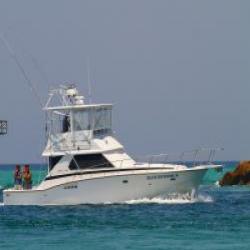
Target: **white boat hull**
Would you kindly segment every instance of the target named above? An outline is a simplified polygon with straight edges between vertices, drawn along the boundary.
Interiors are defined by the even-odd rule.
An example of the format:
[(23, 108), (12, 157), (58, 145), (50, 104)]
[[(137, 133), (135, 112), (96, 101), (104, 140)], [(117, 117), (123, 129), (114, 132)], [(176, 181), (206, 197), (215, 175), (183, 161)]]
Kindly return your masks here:
[(79, 178), (74, 181), (67, 181), (66, 177), (64, 183), (59, 184), (46, 189), (35, 188), (31, 190), (4, 190), (3, 195), (4, 205), (66, 205), (89, 204), (117, 203), (144, 198), (153, 198), (159, 196), (167, 196), (171, 194), (177, 194), (190, 193), (198, 188), (208, 168), (204, 167), (200, 167), (183, 171), (168, 172), (170, 171), (155, 171), (151, 173), (122, 174), (122, 175), (105, 176), (97, 178), (85, 179), (81, 179)]

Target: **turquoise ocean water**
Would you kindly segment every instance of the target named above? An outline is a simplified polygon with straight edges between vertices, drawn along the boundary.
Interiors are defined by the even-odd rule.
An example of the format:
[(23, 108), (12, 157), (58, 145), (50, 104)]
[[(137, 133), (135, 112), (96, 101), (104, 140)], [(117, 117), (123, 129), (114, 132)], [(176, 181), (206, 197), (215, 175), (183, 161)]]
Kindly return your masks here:
[[(132, 201), (122, 204), (41, 207), (9, 207), (0, 205), (0, 249), (72, 249), (194, 249), (250, 249), (250, 239), (249, 235), (250, 225), (250, 187), (219, 187), (213, 184), (224, 174), (211, 171), (205, 177), (203, 186), (200, 188), (198, 197), (190, 201), (184, 199), (166, 200), (159, 198), (150, 201), (145, 199), (138, 201)], [(12, 185), (12, 171), (14, 166), (0, 166), (0, 186), (5, 187)], [(47, 173), (43, 166), (33, 166), (33, 178), (36, 183)], [(231, 170), (236, 166), (237, 162), (226, 162), (224, 172)]]

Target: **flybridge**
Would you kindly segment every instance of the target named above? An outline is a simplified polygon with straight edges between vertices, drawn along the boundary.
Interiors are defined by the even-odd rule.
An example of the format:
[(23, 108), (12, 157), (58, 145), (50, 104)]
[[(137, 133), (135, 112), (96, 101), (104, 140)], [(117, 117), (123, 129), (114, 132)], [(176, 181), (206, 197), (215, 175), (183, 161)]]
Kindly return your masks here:
[(47, 114), (47, 130), (50, 148), (56, 151), (80, 149), (90, 149), (92, 140), (101, 136), (112, 135), (112, 104), (94, 104), (86, 103), (84, 96), (80, 95), (74, 85), (70, 85), (69, 87), (63, 86), (57, 89), (51, 90), (49, 94), (49, 97), (44, 109)]

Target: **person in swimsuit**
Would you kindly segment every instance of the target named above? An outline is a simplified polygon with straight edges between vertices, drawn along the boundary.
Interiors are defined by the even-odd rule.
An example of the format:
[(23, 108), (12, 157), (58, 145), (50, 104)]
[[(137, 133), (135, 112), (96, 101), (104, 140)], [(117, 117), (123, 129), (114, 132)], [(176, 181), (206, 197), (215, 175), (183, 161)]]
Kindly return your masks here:
[(16, 165), (16, 167), (14, 173), (14, 185), (15, 189), (20, 190), (22, 187), (22, 175), (20, 167), (20, 165)]
[(30, 170), (29, 165), (25, 165), (23, 171), (23, 188), (26, 189), (31, 189), (32, 187), (32, 175)]

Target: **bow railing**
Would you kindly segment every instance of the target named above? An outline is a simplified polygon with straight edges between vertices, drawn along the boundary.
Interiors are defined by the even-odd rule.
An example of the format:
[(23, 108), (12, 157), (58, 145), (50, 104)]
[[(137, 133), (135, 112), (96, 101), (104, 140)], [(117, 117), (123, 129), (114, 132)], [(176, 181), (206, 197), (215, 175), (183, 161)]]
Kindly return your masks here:
[[(133, 157), (137, 164), (148, 164), (149, 167), (154, 164), (175, 164), (186, 165), (190, 167), (199, 165), (204, 164), (212, 164), (215, 159), (216, 153), (225, 150), (222, 148), (200, 148), (192, 150), (186, 151), (185, 151), (181, 153), (169, 154), (161, 154), (149, 155), (141, 157)], [(121, 166), (123, 166), (123, 162), (127, 160), (128, 159), (124, 159), (122, 160), (121, 161)]]

